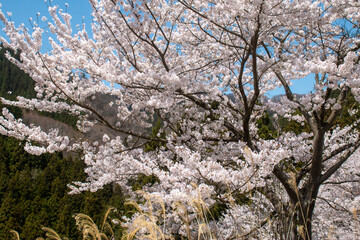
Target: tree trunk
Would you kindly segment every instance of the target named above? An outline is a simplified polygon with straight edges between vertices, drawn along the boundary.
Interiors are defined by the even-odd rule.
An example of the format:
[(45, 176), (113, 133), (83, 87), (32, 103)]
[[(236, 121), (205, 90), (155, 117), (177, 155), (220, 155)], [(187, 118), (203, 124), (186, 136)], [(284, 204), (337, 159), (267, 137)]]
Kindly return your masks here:
[(300, 208), (300, 204), (297, 204), (296, 207), (289, 216), (287, 216), (283, 219), (287, 219), (287, 221), (283, 223), (282, 239), (285, 240), (311, 240), (312, 238), (312, 211), (307, 212), (305, 208), (303, 207)]

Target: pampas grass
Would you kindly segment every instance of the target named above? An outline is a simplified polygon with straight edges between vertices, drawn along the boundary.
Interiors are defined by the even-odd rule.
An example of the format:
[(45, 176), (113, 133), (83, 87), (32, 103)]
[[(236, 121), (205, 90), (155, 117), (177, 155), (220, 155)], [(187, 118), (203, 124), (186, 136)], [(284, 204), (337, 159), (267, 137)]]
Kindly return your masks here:
[[(131, 240), (137, 239), (144, 240), (170, 240), (179, 239), (179, 236), (173, 236), (168, 233), (172, 223), (167, 219), (166, 207), (161, 197), (141, 191), (137, 191), (138, 195), (142, 197), (139, 201), (132, 200), (128, 200), (125, 204), (130, 206), (134, 209), (132, 221), (127, 224), (125, 232), (119, 232), (115, 233), (111, 223), (111, 221), (121, 223), (120, 219), (109, 218), (111, 212), (115, 211), (115, 208), (109, 208), (105, 213), (100, 229), (88, 215), (80, 213), (74, 215), (78, 229), (82, 232), (82, 240), (120, 240), (120, 238), (114, 238), (122, 234), (121, 240)], [(186, 202), (174, 202), (170, 211), (175, 214), (182, 223), (183, 235), (180, 239), (197, 240), (216, 240), (216, 236), (220, 234), (222, 230), (210, 228), (210, 222), (214, 219), (208, 206), (203, 199), (200, 191), (197, 185), (192, 184), (197, 193), (196, 196), (189, 196)], [(237, 233), (230, 238), (232, 239), (248, 239), (251, 234), (256, 238), (255, 232), (265, 224), (272, 225), (271, 216), (262, 221), (258, 225), (245, 234), (241, 234)], [(52, 228), (42, 228), (45, 232), (46, 240), (68, 240), (67, 238), (61, 238)], [(310, 234), (305, 226), (297, 226), (298, 233), (304, 238)], [(358, 213), (354, 208), (353, 215), (356, 225), (356, 235), (359, 236)], [(295, 178), (292, 176), (289, 182), (298, 194)], [(228, 195), (230, 207), (235, 207), (235, 203), (230, 191)], [(21, 240), (17, 231), (10, 230), (12, 237), (16, 240)], [(301, 204), (297, 203), (295, 208), (299, 208), (300, 212), (304, 217), (304, 209), (301, 208)], [(332, 232), (330, 228), (328, 236), (328, 240), (332, 238)], [(45, 240), (44, 238), (37, 238), (37, 240)], [(291, 238), (288, 235), (286, 239)]]
[(19, 233), (18, 232), (14, 230), (10, 230), (10, 232), (13, 236), (14, 239), (19, 240), (20, 240)]
[[(129, 200), (124, 204), (131, 206), (135, 209), (134, 214), (134, 219), (126, 230), (121, 239), (124, 240), (140, 239), (159, 240), (175, 239), (173, 236), (166, 234), (167, 225), (166, 212), (166, 208), (162, 199), (158, 196), (141, 191), (136, 192), (143, 197), (144, 201), (145, 210), (141, 207), (139, 203), (133, 200)], [(196, 197), (189, 197), (188, 203), (175, 202), (172, 207), (175, 214), (179, 216), (185, 227), (187, 239), (212, 240), (216, 239), (214, 234), (212, 233), (208, 224), (211, 216), (210, 210), (202, 198), (197, 186), (193, 184), (191, 185), (196, 188), (198, 193)], [(111, 224), (107, 221), (110, 213), (116, 208), (109, 208), (106, 212), (102, 223), (100, 229), (88, 215), (80, 213), (74, 215), (77, 227), (82, 233), (82, 240), (115, 240), (115, 234)], [(41, 229), (45, 231), (46, 240), (68, 240), (68, 238), (61, 238), (53, 229), (45, 227)], [(195, 215), (195, 219), (197, 226), (196, 237), (191, 233), (190, 226), (190, 222), (188, 209), (192, 209), (192, 215)], [(20, 240), (19, 234), (16, 231), (10, 230), (16, 240)], [(37, 240), (44, 240), (44, 238), (37, 238)], [(111, 219), (119, 222), (121, 221), (117, 219)]]
[[(54, 230), (50, 228), (45, 227), (41, 229), (44, 230), (46, 232), (46, 236), (47, 238), (45, 239), (52, 240), (67, 240), (67, 238), (66, 237), (62, 239), (61, 238)], [(40, 240), (43, 238), (39, 238), (36, 240)]]
[(74, 216), (77, 225), (79, 230), (82, 232), (83, 236), (83, 240), (109, 240), (109, 238), (104, 233), (100, 232), (97, 226), (92, 219), (88, 216), (84, 214), (79, 213)]
[[(155, 240), (159, 239), (163, 240), (167, 239), (171, 239), (171, 237), (164, 234), (166, 226), (166, 215), (165, 206), (163, 201), (160, 197), (148, 194), (142, 191), (137, 192), (142, 195), (146, 201), (145, 204), (147, 208), (147, 211), (143, 211), (139, 204), (133, 200), (128, 200), (125, 204), (133, 207), (137, 210), (137, 214), (134, 220), (128, 230), (124, 235), (122, 239), (124, 240), (139, 239), (146, 239)], [(154, 212), (153, 203), (159, 203), (161, 211)], [(162, 217), (163, 225), (162, 229), (159, 225), (158, 220), (158, 215)]]
[[(137, 191), (144, 199), (141, 206), (138, 202), (129, 199), (125, 204), (134, 207), (133, 221), (127, 227), (126, 232), (122, 235), (121, 240), (131, 240), (135, 239), (146, 240), (174, 240), (175, 236), (167, 234), (167, 229), (171, 225), (166, 219), (166, 209), (163, 200), (158, 196), (149, 194), (142, 191)], [(172, 210), (180, 219), (183, 222), (186, 236), (180, 239), (212, 240), (216, 240), (216, 234), (210, 228), (210, 221), (213, 217), (206, 203), (202, 198), (197, 186), (193, 183), (193, 187), (197, 189), (198, 194), (194, 197), (189, 197), (187, 203), (179, 202), (173, 203)], [(100, 229), (88, 215), (80, 213), (74, 215), (78, 228), (82, 233), (82, 240), (115, 240), (116, 235), (109, 221), (109, 214), (116, 208), (110, 208), (106, 211)], [(62, 238), (51, 228), (45, 227), (41, 229), (45, 231), (46, 240), (68, 240), (66, 237)], [(232, 239), (247, 239), (250, 235), (256, 231), (256, 227), (246, 234), (236, 234)], [(304, 238), (309, 234), (305, 226), (298, 226), (298, 232)], [(20, 240), (19, 233), (11, 229), (12, 239)], [(353, 210), (353, 216), (356, 223), (358, 218), (357, 211)], [(271, 226), (271, 219), (269, 217), (258, 226), (260, 227), (267, 221)], [(357, 223), (356, 228), (356, 235), (359, 236), (359, 227)], [(328, 239), (332, 239), (332, 233), (330, 228), (328, 236)], [(196, 223), (195, 227), (190, 225), (194, 220)], [(297, 191), (296, 185), (292, 182), (290, 182)], [(45, 240), (44, 238), (38, 238), (35, 240)], [(111, 219), (117, 222), (121, 221), (117, 219)], [(228, 197), (232, 199), (231, 192)], [(191, 215), (193, 221), (189, 220)], [(219, 229), (214, 230), (220, 233)], [(289, 180), (294, 181), (294, 179)]]
[[(123, 240), (142, 239), (158, 240), (173, 239), (176, 237), (166, 234), (166, 228), (167, 226), (165, 205), (160, 197), (146, 193), (142, 191), (137, 192), (144, 197), (145, 201), (144, 206), (146, 207), (146, 211), (142, 209), (140, 205), (135, 200), (129, 200), (126, 204), (134, 207), (137, 212), (134, 219), (128, 228), (128, 232), (123, 236)], [(183, 223), (185, 228), (187, 239), (212, 240), (216, 239), (215, 234), (213, 234), (209, 226), (209, 217), (212, 218), (210, 210), (202, 198), (197, 185), (193, 184), (191, 185), (196, 189), (198, 193), (196, 197), (189, 197), (188, 203), (175, 202), (173, 205), (173, 210)], [(197, 223), (197, 237), (195, 237), (191, 234), (188, 207), (194, 210), (196, 223)], [(154, 204), (158, 204), (161, 210), (155, 211)]]

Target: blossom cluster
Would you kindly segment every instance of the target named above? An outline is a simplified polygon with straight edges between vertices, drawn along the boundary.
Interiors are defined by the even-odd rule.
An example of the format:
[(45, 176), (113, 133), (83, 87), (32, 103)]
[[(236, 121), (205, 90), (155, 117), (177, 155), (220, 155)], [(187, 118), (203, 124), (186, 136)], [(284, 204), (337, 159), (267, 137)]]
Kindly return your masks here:
[[(161, 198), (169, 209), (175, 202), (186, 202), (187, 197), (200, 194), (205, 204), (210, 208), (220, 201), (226, 205), (219, 221), (209, 224), (224, 230), (219, 240), (243, 235), (266, 238), (278, 237), (270, 224), (254, 224), (277, 216), (281, 221), (273, 221), (284, 234), (291, 232), (301, 235), (296, 226), (307, 227), (314, 212), (324, 212), (320, 220), (313, 220), (317, 227), (336, 210), (348, 210), (336, 216), (350, 222), (348, 206), (358, 204), (358, 192), (352, 196), (327, 183), (340, 175), (335, 172), (344, 172), (348, 180), (341, 180), (338, 185), (350, 187), (348, 181), (358, 181), (355, 170), (351, 171), (344, 163), (352, 161), (360, 142), (357, 121), (346, 125), (336, 126), (338, 120), (346, 110), (355, 116), (360, 99), (359, 36), (359, 6), (356, 1), (340, 0), (305, 0), (282, 1), (268, 0), (180, 1), (157, 0), (140, 1), (88, 0), (93, 7), (91, 33), (83, 26), (76, 31), (71, 22), (71, 16), (58, 6), (49, 7), (51, 21), (44, 17), (29, 30), (22, 24), (19, 28), (0, 11), (0, 16), (7, 38), (0, 37), (3, 46), (19, 53), (19, 60), (7, 53), (9, 59), (32, 77), (35, 83), (36, 99), (27, 99), (20, 96), (13, 102), (1, 97), (1, 102), (5, 105), (50, 112), (64, 112), (78, 118), (77, 130), (90, 133), (95, 126), (108, 128), (101, 139), (72, 139), (55, 130), (47, 132), (36, 126), (27, 126), (4, 109), (0, 118), (0, 134), (26, 140), (25, 150), (33, 154), (69, 150), (81, 150), (86, 164), (87, 182), (72, 183), (72, 193), (88, 190), (95, 191), (110, 183), (117, 183), (135, 197), (128, 180), (141, 175), (155, 176), (157, 181), (151, 185), (144, 186), (144, 190)], [(301, 81), (304, 77), (314, 78), (314, 89), (310, 94), (296, 95), (291, 88), (293, 80)], [(258, 122), (270, 113), (268, 130), (273, 132), (270, 137), (260, 135), (261, 127)], [(279, 101), (265, 99), (268, 92), (279, 87), (286, 91)], [(168, 215), (177, 225), (171, 231), (184, 233), (179, 216), (169, 210)], [(52, 50), (44, 53), (42, 44), (46, 32), (42, 24), (51, 32), (48, 39)], [(111, 108), (110, 114), (94, 106), (93, 102), (108, 100), (105, 105)], [(297, 125), (301, 132), (283, 130), (286, 123)], [(246, 194), (253, 203), (247, 205), (237, 200)], [(308, 209), (305, 222), (301, 217), (299, 205)], [(338, 204), (342, 201), (347, 203), (339, 209), (329, 202), (329, 198)], [(350, 109), (347, 104), (351, 96), (357, 101)], [(335, 199), (332, 193), (347, 201)], [(157, 121), (161, 124), (158, 128), (153, 127)], [(353, 231), (342, 227), (340, 231)], [(195, 191), (192, 182), (198, 186)], [(285, 221), (295, 221), (289, 225)]]

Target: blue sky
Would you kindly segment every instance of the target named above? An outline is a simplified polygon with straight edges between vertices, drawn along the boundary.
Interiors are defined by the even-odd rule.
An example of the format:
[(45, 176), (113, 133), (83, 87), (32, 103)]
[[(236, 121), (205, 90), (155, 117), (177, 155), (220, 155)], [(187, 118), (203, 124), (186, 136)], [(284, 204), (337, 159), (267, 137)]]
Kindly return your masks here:
[[(45, 0), (0, 0), (0, 2), (2, 5), (2, 10), (6, 15), (6, 12), (12, 12), (13, 14), (10, 18), (18, 25), (24, 22), (27, 26), (30, 17), (34, 20), (36, 20), (38, 11), (42, 16), (48, 16), (48, 10), (49, 0), (45, 4)], [(90, 15), (91, 11), (91, 6), (87, 0), (53, 0), (51, 4), (54, 5), (59, 5), (59, 7), (65, 10), (65, 3), (69, 3), (68, 11), (73, 17), (72, 22), (74, 25), (82, 23), (82, 16), (84, 16), (88, 21), (92, 20)]]
[[(289, 88), (294, 92), (292, 93), (305, 94), (310, 93), (314, 88), (315, 80), (313, 76), (309, 76), (302, 79), (298, 79), (293, 81), (293, 85)], [(270, 97), (281, 94), (285, 94), (285, 92), (283, 88), (278, 88), (268, 93), (267, 95)]]
[[(72, 17), (71, 22), (74, 29), (79, 23), (80, 27), (84, 21), (86, 25), (88, 31), (90, 28), (90, 24), (92, 20), (91, 15), (91, 6), (88, 0), (52, 0), (50, 4), (50, 0), (0, 0), (1, 8), (2, 12), (7, 16), (7, 12), (11, 12), (12, 14), (10, 18), (14, 22), (16, 26), (20, 26), (23, 22), (27, 28), (31, 28), (31, 25), (29, 19), (32, 18), (32, 22), (38, 22), (40, 26), (46, 30), (47, 26), (41, 19), (44, 15), (48, 20), (52, 19), (48, 12), (48, 6), (52, 6), (56, 5), (65, 12), (71, 13)], [(42, 38), (44, 39), (43, 44), (42, 51), (46, 51), (50, 50), (49, 44), (46, 42), (47, 37), (46, 35)], [(0, 23), (0, 28), (2, 28), (4, 24)], [(49, 35), (47, 36), (52, 36), (47, 32), (44, 33)], [(68, 3), (68, 7), (66, 7), (66, 3)], [(0, 34), (4, 34), (1, 32), (0, 30)], [(40, 16), (37, 15), (38, 12)]]
[[(33, 20), (33, 21), (37, 21), (37, 13), (40, 12), (39, 22), (42, 16), (47, 16), (45, 17), (50, 18), (47, 10), (49, 5), (49, 0), (28, 0), (0, 0), (1, 5), (2, 5), (1, 9), (5, 14), (8, 12), (12, 12), (11, 20), (14, 21), (17, 26), (24, 22), (26, 26), (30, 26), (29, 20), (30, 16)], [(72, 25), (74, 28), (77, 24), (81, 25), (85, 16), (84, 21), (87, 25), (89, 27), (91, 20), (91, 8), (90, 3), (86, 0), (54, 0), (50, 3), (53, 5), (57, 5), (65, 11), (66, 7), (65, 4), (68, 2), (69, 6), (66, 11), (72, 15)], [(295, 81), (291, 88), (295, 93), (309, 93), (313, 89), (314, 81), (313, 77), (309, 77)], [(284, 89), (278, 89), (269, 93), (268, 96), (273, 96), (279, 94), (284, 94)], [(0, 26), (3, 27), (2, 23)]]

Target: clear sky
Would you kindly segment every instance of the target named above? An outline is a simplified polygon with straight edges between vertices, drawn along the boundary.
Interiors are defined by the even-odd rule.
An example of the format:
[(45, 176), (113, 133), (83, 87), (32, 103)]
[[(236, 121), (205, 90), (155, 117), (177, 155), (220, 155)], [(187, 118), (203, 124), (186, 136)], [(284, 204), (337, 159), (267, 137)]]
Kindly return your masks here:
[[(293, 85), (289, 87), (291, 89), (293, 93), (304, 94), (310, 93), (314, 88), (315, 80), (313, 76), (309, 76), (302, 79), (298, 79), (293, 81)], [(270, 97), (281, 94), (285, 94), (285, 92), (283, 88), (279, 88), (277, 89), (272, 91), (267, 94)]]
[[(6, 16), (9, 11), (13, 14), (10, 17), (13, 22), (14, 20), (16, 27), (24, 23), (26, 27), (31, 28), (29, 19), (32, 18), (32, 22), (38, 22), (40, 26), (46, 30), (47, 26), (41, 19), (44, 16), (51, 20), (51, 18), (48, 12), (48, 7), (51, 6), (58, 5), (60, 9), (71, 14), (72, 16), (71, 22), (73, 27), (79, 24), (80, 25), (85, 22), (88, 30), (91, 22), (91, 6), (88, 0), (23, 0), (0, 0), (0, 4), (2, 5), (1, 10)], [(46, 51), (50, 50), (50, 48), (46, 41), (47, 37), (44, 36), (42, 51)], [(0, 28), (4, 27), (2, 23), (0, 23)], [(66, 2), (70, 6), (66, 7)], [(3, 34), (0, 30), (0, 34), (4, 35)], [(37, 15), (38, 12), (40, 16)]]
[[(34, 21), (38, 21), (37, 13), (40, 13), (39, 21), (41, 22), (41, 17), (45, 16), (50, 19), (47, 9), (50, 4), (50, 0), (0, 0), (1, 5), (2, 5), (1, 9), (5, 15), (8, 12), (12, 12), (11, 20), (14, 21), (17, 26), (24, 22), (26, 26), (30, 26), (29, 20), (30, 16)], [(90, 3), (86, 0), (52, 0), (50, 5), (58, 5), (62, 10), (66, 11), (72, 15), (71, 23), (74, 28), (77, 24), (81, 25), (83, 22), (83, 17), (88, 28), (91, 21), (91, 8)], [(309, 93), (313, 88), (314, 80), (311, 76), (306, 78), (294, 81), (294, 83), (290, 88), (296, 93)], [(278, 89), (269, 93), (268, 96), (273, 96), (279, 94), (284, 94), (284, 89)], [(66, 8), (66, 3), (70, 6)], [(0, 27), (4, 27), (1, 25), (0, 23)]]
[[(22, 23), (29, 24), (29, 17), (36, 21), (38, 12), (43, 16), (48, 16), (48, 6), (50, 5), (50, 0), (0, 0), (2, 6), (2, 10), (5, 14), (8, 12), (12, 12), (11, 19), (18, 25)], [(73, 17), (72, 22), (74, 25), (82, 23), (82, 17), (90, 21), (91, 19), (90, 15), (91, 11), (91, 6), (87, 0), (53, 0), (51, 3), (53, 5), (57, 5), (65, 11), (66, 8), (65, 3), (69, 3), (68, 11)]]

